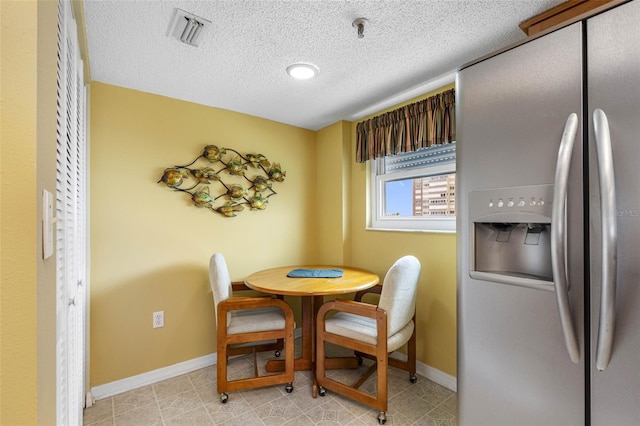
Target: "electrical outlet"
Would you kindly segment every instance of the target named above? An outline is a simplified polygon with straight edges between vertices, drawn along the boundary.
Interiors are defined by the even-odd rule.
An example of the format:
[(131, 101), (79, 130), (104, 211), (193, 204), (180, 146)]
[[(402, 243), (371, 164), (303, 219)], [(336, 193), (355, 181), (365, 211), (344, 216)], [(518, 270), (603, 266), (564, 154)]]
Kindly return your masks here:
[(153, 312), (153, 328), (157, 328), (164, 327), (164, 311)]

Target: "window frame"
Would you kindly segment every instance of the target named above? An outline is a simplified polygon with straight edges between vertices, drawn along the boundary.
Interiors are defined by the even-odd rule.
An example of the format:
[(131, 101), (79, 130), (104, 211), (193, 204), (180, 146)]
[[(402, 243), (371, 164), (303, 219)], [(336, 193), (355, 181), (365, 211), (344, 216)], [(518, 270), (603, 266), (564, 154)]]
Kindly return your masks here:
[(392, 181), (456, 173), (456, 161), (440, 164), (434, 164), (405, 171), (398, 171), (387, 173), (381, 173), (384, 169), (384, 157), (370, 161), (370, 207), (371, 219), (367, 230), (381, 230), (415, 232), (456, 233), (457, 204), (456, 208), (456, 215), (444, 217), (387, 217), (383, 215), (386, 201), (384, 188), (386, 183)]

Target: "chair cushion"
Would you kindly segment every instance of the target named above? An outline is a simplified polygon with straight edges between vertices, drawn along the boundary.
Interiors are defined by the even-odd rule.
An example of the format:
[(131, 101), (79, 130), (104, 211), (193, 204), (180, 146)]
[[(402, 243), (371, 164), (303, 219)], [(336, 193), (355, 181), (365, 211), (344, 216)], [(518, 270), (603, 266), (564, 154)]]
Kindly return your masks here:
[(235, 334), (255, 332), (275, 330), (280, 330), (285, 328), (285, 319), (284, 315), (280, 309), (271, 307), (267, 308), (249, 309), (237, 311), (231, 311), (232, 320), (230, 324), (227, 328), (227, 334)]
[[(377, 331), (376, 320), (349, 313), (340, 312), (331, 318), (326, 320), (325, 330), (328, 332), (375, 345), (377, 342)], [(391, 352), (401, 347), (410, 339), (414, 329), (414, 324), (411, 320), (405, 327), (387, 339), (388, 352)]]

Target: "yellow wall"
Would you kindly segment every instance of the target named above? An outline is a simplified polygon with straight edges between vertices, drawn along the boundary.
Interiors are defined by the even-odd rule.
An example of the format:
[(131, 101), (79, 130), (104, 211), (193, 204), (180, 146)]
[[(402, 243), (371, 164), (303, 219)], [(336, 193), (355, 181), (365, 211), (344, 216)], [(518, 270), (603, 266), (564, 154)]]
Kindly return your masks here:
[[(91, 385), (95, 386), (216, 352), (213, 303), (208, 281), (208, 261), (213, 252), (225, 254), (233, 280), (239, 280), (254, 271), (275, 265), (311, 262), (317, 258), (314, 225), (317, 219), (315, 196), (316, 169), (315, 158), (316, 149), (314, 132), (246, 115), (98, 83), (91, 83), (90, 198), (91, 246)], [(187, 194), (174, 192), (158, 181), (167, 166), (190, 163), (208, 143), (242, 152), (260, 152), (273, 162), (280, 162), (286, 173), (286, 181), (273, 185), (278, 194), (272, 197), (265, 211), (243, 211), (235, 218), (228, 218), (194, 206)], [(165, 311), (165, 328), (152, 329), (152, 311)]]
[(350, 147), (350, 134), (351, 128), (349, 122), (341, 121), (325, 128), (317, 132), (316, 162), (317, 166), (317, 183), (316, 194), (319, 214), (316, 226), (318, 246), (318, 263), (331, 264), (350, 264), (349, 246), (347, 242), (350, 182), (350, 157), (347, 152)]
[(0, 5), (1, 13), (1, 94), (2, 98), (0, 168), (0, 232), (1, 236), (0, 291), (0, 425), (55, 424), (55, 260), (41, 260), (41, 218), (40, 195), (43, 188), (55, 192), (55, 126), (57, 2), (36, 2), (2, 1)]
[[(418, 296), (418, 360), (455, 376), (455, 235), (443, 234), (366, 231), (366, 166), (354, 162), (355, 123), (339, 122), (315, 132), (240, 114), (94, 82), (91, 91), (91, 386), (103, 384), (215, 352), (213, 312), (206, 267), (210, 255), (217, 250), (225, 254), (233, 279), (239, 279), (256, 270), (277, 265), (307, 262), (349, 264), (370, 269), (383, 276), (390, 265), (403, 254), (413, 253), (422, 261), (423, 271)], [(189, 162), (199, 154), (206, 143), (229, 147), (242, 152), (257, 151), (282, 164), (288, 175), (285, 182), (275, 187), (278, 192), (264, 212), (241, 212), (236, 218), (226, 218), (192, 206), (188, 195), (173, 192), (157, 182), (165, 167)], [(166, 326), (158, 330), (151, 327), (151, 312), (164, 309)], [(297, 300), (289, 300), (299, 309)]]
[(40, 225), (42, 221), (41, 192), (45, 189), (54, 194), (56, 190), (56, 127), (57, 105), (56, 101), (57, 85), (56, 69), (57, 65), (57, 24), (58, 2), (54, 1), (38, 2), (38, 68), (37, 181), (36, 205), (37, 215), (36, 228), (38, 236), (36, 246), (38, 271), (37, 282), (37, 346), (38, 360), (37, 371), (38, 383), (37, 388), (38, 424), (55, 424), (56, 415), (56, 262), (54, 256), (46, 260), (41, 260), (42, 234)]
[[(368, 172), (366, 164), (355, 163), (355, 134), (356, 122), (352, 126), (350, 160), (352, 165), (351, 184), (351, 224), (352, 264), (372, 270), (382, 276), (395, 260), (406, 254), (413, 254), (421, 261), (422, 270), (418, 291), (417, 314), (417, 357), (419, 361), (453, 376), (456, 376), (456, 245), (455, 234), (429, 233), (415, 233), (366, 230), (369, 193), (366, 189)], [(432, 93), (426, 94), (389, 109), (391, 110), (454, 87), (449, 85)], [(361, 121), (371, 118), (366, 116)]]

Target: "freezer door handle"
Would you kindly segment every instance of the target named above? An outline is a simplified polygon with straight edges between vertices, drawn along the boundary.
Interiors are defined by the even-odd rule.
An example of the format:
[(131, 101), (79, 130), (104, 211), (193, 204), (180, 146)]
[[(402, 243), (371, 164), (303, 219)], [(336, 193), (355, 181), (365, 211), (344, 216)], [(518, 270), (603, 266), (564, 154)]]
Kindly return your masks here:
[(551, 226), (551, 254), (553, 277), (561, 325), (567, 351), (572, 362), (578, 363), (580, 358), (580, 352), (577, 337), (575, 333), (569, 301), (569, 288), (566, 261), (566, 203), (568, 188), (568, 179), (575, 137), (577, 130), (578, 119), (576, 114), (572, 112), (567, 119), (560, 144), (556, 168), (554, 187)]
[(605, 370), (609, 363), (612, 353), (615, 323), (615, 311), (617, 264), (617, 224), (615, 186), (614, 171), (611, 141), (608, 120), (605, 113), (599, 108), (594, 110), (593, 116), (598, 166), (598, 172), (600, 195), (602, 245), (602, 260), (601, 293), (598, 336), (596, 354), (596, 368), (601, 371)]

